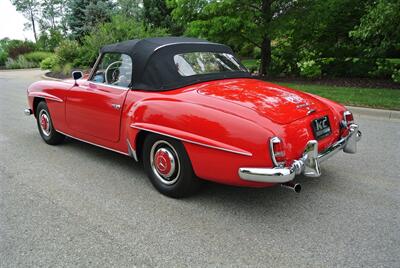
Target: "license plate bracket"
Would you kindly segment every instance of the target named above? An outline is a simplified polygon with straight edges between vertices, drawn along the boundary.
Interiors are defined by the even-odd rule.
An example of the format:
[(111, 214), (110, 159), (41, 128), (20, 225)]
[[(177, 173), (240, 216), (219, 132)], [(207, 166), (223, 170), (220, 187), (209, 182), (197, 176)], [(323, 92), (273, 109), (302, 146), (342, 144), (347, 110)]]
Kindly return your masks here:
[(314, 135), (317, 140), (319, 140), (331, 134), (331, 129), (329, 120), (328, 116), (324, 116), (324, 117), (319, 118), (312, 121), (312, 127)]

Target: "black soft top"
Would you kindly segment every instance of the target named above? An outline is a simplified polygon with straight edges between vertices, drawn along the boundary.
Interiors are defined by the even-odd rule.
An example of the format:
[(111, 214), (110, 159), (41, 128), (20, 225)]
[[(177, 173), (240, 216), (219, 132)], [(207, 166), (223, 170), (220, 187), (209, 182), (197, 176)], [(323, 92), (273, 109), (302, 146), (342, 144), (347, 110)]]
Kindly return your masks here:
[(183, 37), (162, 37), (158, 38), (135, 39), (109, 45), (102, 47), (100, 53), (121, 53), (129, 55), (132, 59), (132, 80), (131, 87), (138, 90), (159, 91), (175, 89), (181, 87), (201, 82), (230, 78), (236, 78), (251, 77), (250, 73), (241, 71), (235, 72), (227, 72), (204, 74), (190, 76), (184, 77), (179, 74), (173, 59), (174, 55), (189, 52), (207, 52), (226, 53), (233, 54), (233, 51), (228, 46), (200, 39)]

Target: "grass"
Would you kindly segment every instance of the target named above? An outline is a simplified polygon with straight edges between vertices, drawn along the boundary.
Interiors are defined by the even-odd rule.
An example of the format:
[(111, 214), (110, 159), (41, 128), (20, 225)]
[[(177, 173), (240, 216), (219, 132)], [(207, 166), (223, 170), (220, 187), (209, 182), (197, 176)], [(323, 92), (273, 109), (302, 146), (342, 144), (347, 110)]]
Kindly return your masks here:
[(400, 90), (392, 89), (361, 88), (328, 86), (324, 85), (309, 85), (289, 83), (277, 83), (283, 86), (307, 92), (324, 97), (340, 103), (346, 105), (365, 107), (389, 109), (396, 110), (400, 110)]
[(259, 65), (258, 60), (254, 59), (246, 59), (241, 61), (244, 66), (248, 69), (250, 70), (253, 69), (258, 69), (259, 67)]

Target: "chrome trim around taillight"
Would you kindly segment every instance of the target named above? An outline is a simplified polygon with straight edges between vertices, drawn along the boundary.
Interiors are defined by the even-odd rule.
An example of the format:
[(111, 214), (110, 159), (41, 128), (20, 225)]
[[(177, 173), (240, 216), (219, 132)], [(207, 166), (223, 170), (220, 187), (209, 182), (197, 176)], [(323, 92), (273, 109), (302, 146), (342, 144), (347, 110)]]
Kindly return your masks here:
[(269, 144), (269, 149), (271, 157), (271, 159), (275, 167), (283, 166), (282, 165), (283, 163), (277, 161), (276, 158), (276, 154), (274, 150), (274, 144), (278, 144), (282, 142), (281, 139), (275, 136), (271, 138), (270, 137)]
[(351, 112), (347, 110), (343, 112), (343, 120), (345, 124), (346, 127), (349, 127), (351, 123), (352, 125), (354, 121), (354, 118), (352, 122), (348, 122), (346, 116), (348, 115), (352, 115), (352, 112)]

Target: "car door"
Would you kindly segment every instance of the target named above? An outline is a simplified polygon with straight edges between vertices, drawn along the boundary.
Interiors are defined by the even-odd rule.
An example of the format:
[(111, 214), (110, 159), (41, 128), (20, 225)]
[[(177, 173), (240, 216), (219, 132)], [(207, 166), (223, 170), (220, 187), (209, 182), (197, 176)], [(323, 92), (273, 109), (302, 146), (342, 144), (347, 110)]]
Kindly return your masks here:
[(66, 106), (66, 121), (69, 128), (75, 133), (80, 133), (116, 143), (119, 139), (120, 133), (121, 112), (128, 91), (132, 76), (132, 62), (130, 56), (118, 53), (104, 53), (100, 58), (91, 76), (87, 81), (78, 81), (77, 85), (70, 89), (67, 95)]

